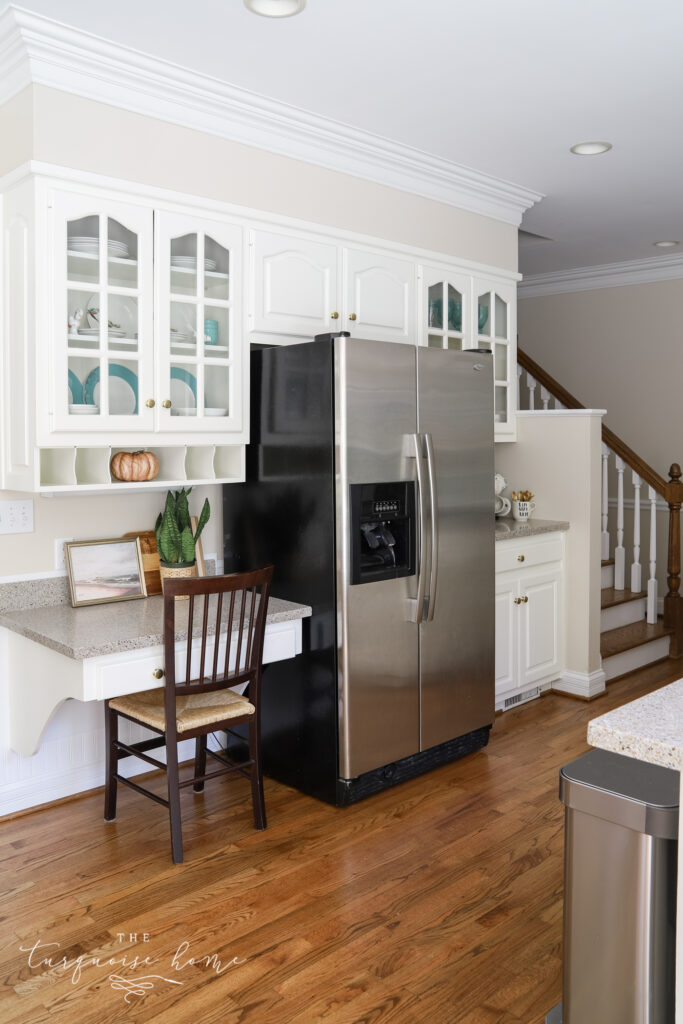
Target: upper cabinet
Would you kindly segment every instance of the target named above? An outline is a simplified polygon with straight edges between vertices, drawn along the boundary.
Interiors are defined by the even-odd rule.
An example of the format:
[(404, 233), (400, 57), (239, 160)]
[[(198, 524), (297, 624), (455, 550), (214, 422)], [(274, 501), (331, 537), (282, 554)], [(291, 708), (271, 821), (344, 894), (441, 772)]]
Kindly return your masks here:
[(491, 352), (493, 361), (495, 434), (497, 440), (515, 440), (516, 388), (516, 288), (507, 282), (494, 279), (483, 279), (449, 267), (424, 265), (420, 268), (421, 290), (421, 325), (419, 335), (419, 344), (453, 350), (481, 349)]
[(344, 246), (302, 234), (255, 229), (250, 232), (250, 273), (249, 330), (253, 339), (273, 344), (311, 339), (317, 334), (347, 330), (352, 336), (377, 340), (415, 343), (415, 299), (416, 263), (372, 248)]
[(245, 415), (248, 362), (242, 327), (242, 227), (220, 217), (203, 218), (181, 206), (155, 205), (141, 196), (84, 185), (78, 187), (40, 177), (27, 179), (4, 196), (4, 231), (8, 255), (4, 282), (8, 316), (5, 349), (6, 374), (2, 487), (33, 490), (83, 487), (131, 486), (115, 480), (108, 469), (112, 453), (149, 447), (158, 455), (161, 469), (154, 486), (241, 478), (248, 431)]

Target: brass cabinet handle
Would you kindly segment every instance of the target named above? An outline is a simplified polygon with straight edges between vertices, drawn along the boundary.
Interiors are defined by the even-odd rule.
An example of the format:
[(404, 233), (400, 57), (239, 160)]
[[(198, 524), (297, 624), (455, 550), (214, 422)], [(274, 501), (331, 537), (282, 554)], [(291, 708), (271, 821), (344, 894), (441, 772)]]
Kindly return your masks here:
[(151, 398), (150, 398), (145, 403), (148, 408), (153, 408), (155, 405), (155, 400)]
[(354, 321), (358, 318), (357, 317), (355, 313), (353, 313), (349, 315), (348, 318), (350, 321)]
[(165, 400), (161, 403), (163, 408), (167, 409), (171, 408), (172, 403), (169, 399)]
[(335, 311), (330, 314), (331, 319), (338, 319), (339, 317), (339, 313), (336, 311)]
[(517, 556), (517, 560), (520, 562), (524, 562), (525, 560), (525, 555), (521, 554)]
[(156, 668), (158, 669), (153, 670), (152, 674), (154, 678), (159, 679), (163, 678), (164, 676), (164, 671), (160, 668)]

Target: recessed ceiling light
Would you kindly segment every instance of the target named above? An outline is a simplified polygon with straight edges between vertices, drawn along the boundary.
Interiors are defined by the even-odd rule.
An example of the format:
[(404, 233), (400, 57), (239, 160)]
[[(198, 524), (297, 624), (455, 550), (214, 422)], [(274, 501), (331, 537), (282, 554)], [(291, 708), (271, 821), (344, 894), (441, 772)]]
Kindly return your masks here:
[(306, 0), (244, 0), (244, 4), (248, 9), (254, 13), (265, 17), (278, 18), (290, 17), (299, 13), (305, 8)]
[(608, 151), (612, 148), (612, 144), (605, 141), (589, 141), (576, 144), (570, 147), (570, 151), (577, 155), (596, 155), (604, 153)]
[(675, 246), (680, 245), (680, 241), (674, 240), (661, 240), (653, 243), (654, 246), (664, 248), (674, 247)]

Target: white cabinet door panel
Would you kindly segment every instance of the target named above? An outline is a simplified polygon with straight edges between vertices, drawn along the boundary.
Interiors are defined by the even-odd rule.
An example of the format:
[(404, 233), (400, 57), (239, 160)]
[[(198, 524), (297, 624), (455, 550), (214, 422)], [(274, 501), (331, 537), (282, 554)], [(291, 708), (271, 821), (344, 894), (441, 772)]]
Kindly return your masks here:
[(528, 576), (524, 574), (522, 586), (524, 597), (527, 599), (521, 607), (522, 615), (520, 638), (520, 680), (522, 684), (531, 683), (540, 678), (546, 677), (559, 667), (559, 595), (560, 577), (558, 571), (541, 576)]
[(337, 246), (300, 237), (253, 230), (250, 236), (252, 292), (250, 307), (250, 331), (260, 333), (284, 334), (308, 339), (331, 330), (334, 323), (339, 320), (337, 306)]
[(517, 619), (515, 614), (517, 609), (513, 602), (517, 592), (517, 581), (506, 579), (496, 583), (495, 610), (495, 688), (496, 698), (517, 687)]
[(344, 256), (344, 304), (345, 320), (341, 328), (360, 338), (416, 344), (415, 304), (416, 286), (416, 266), (412, 261), (393, 259), (383, 254), (364, 250), (346, 249)]

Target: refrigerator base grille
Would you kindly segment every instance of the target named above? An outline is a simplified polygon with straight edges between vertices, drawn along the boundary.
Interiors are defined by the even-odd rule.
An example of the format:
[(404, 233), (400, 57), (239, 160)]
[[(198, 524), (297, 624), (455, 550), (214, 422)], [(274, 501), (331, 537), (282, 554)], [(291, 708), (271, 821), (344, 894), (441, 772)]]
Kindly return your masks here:
[(349, 780), (337, 779), (337, 806), (347, 806), (383, 790), (474, 752), (487, 745), (491, 726), (488, 725), (454, 739), (376, 769)]

